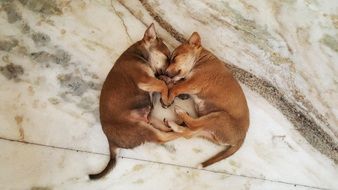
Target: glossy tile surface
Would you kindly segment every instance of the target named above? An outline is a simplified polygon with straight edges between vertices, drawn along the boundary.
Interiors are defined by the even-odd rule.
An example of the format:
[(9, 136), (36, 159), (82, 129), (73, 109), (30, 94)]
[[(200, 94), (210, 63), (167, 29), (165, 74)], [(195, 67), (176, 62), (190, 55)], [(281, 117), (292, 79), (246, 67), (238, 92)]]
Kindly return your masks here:
[[(0, 83), (0, 169), (0, 189), (160, 189), (253, 189), (305, 189), (320, 188), (335, 189), (338, 185), (338, 168), (333, 161), (313, 148), (298, 132), (294, 127), (278, 110), (256, 93), (243, 86), (249, 104), (251, 119), (251, 125), (244, 145), (235, 155), (204, 170), (194, 169), (199, 163), (223, 148), (200, 139), (186, 140), (182, 138), (164, 145), (146, 144), (131, 150), (120, 150), (117, 166), (111, 174), (99, 181), (89, 181), (87, 174), (102, 169), (107, 162), (108, 145), (102, 132), (98, 117), (98, 99), (101, 86), (113, 63), (124, 50), (142, 37), (146, 25), (154, 21), (139, 1), (120, 1), (123, 3), (104, 1), (58, 1), (58, 3), (46, 3), (42, 9), (31, 0), (24, 5), (18, 1), (1, 4), (0, 19)], [(159, 34), (172, 49), (179, 44), (165, 29), (156, 24)], [(183, 18), (174, 21), (180, 24), (175, 27), (188, 35), (190, 26)], [(218, 55), (222, 48), (221, 44), (212, 50)], [(214, 39), (206, 37), (203, 42), (210, 45)], [(175, 10), (176, 15), (185, 14), (185, 10)], [(168, 7), (177, 5), (173, 2), (167, 1)], [(158, 111), (159, 115), (168, 113)], [(17, 141), (29, 142), (25, 144)], [(154, 8), (158, 7), (155, 2)]]

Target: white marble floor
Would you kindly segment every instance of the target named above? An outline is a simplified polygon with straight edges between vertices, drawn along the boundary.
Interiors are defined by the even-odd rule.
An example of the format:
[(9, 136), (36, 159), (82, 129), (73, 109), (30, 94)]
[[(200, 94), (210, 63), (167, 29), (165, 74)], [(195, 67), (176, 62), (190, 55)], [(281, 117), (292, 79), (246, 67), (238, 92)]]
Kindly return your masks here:
[[(251, 123), (245, 144), (235, 155), (203, 170), (195, 169), (196, 165), (222, 148), (200, 139), (185, 140), (181, 139), (163, 145), (147, 144), (131, 150), (123, 150), (119, 152), (116, 168), (104, 179), (97, 181), (89, 181), (87, 174), (102, 169), (108, 161), (108, 146), (98, 119), (98, 97), (101, 85), (114, 62), (123, 51), (134, 42), (141, 38), (147, 24), (153, 22), (152, 17), (144, 12), (134, 12), (118, 2), (92, 1), (60, 1), (55, 5), (45, 4), (42, 8), (29, 1), (24, 5), (17, 0), (6, 4), (2, 3), (0, 10), (0, 122), (0, 189), (42, 189), (46, 190), (59, 189), (194, 189), (338, 189), (338, 166), (331, 160), (312, 147), (282, 114), (259, 95), (243, 86), (250, 108)], [(156, 24), (159, 33), (171, 49), (179, 44), (174, 38)], [(142, 6), (137, 1), (127, 5)], [(142, 19), (134, 16), (139, 15)]]

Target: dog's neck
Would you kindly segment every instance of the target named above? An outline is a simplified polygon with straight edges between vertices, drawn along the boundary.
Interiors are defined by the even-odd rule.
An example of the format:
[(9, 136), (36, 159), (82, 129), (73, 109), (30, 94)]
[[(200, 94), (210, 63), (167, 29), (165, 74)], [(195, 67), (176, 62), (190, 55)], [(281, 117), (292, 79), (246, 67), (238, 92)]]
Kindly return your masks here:
[(149, 53), (146, 49), (141, 43), (143, 43), (140, 41), (134, 44), (129, 48), (125, 51), (126, 55), (135, 57), (141, 60), (145, 63), (147, 63), (149, 60)]
[(211, 61), (210, 60), (215, 58), (215, 56), (214, 56), (207, 50), (203, 48), (200, 53), (198, 57), (196, 59), (195, 63), (195, 67), (197, 67), (207, 62), (207, 61)]

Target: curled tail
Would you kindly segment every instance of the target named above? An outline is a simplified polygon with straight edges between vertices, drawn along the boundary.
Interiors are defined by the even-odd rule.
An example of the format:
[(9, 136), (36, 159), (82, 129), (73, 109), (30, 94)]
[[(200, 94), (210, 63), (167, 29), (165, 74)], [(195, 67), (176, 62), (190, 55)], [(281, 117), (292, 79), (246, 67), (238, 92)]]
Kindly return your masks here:
[(89, 174), (89, 178), (92, 180), (96, 180), (101, 178), (103, 177), (113, 169), (116, 163), (116, 151), (115, 153), (116, 148), (115, 146), (111, 146), (110, 144), (110, 159), (107, 165), (100, 173), (96, 174)]
[(241, 142), (236, 145), (228, 147), (224, 150), (218, 153), (212, 157), (205, 161), (201, 164), (203, 168), (213, 164), (230, 156), (236, 152), (242, 145), (244, 141), (244, 138)]

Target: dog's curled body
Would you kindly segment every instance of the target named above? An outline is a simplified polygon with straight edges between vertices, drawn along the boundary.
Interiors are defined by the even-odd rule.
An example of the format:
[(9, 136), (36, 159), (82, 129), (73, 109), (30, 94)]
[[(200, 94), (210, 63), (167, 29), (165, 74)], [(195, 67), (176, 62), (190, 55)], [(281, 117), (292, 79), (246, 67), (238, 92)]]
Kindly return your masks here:
[(184, 122), (187, 127), (182, 127), (172, 122), (167, 123), (174, 131), (179, 132), (187, 138), (197, 136), (205, 138), (219, 145), (226, 145), (230, 146), (201, 164), (205, 167), (232, 155), (240, 148), (244, 141), (249, 125), (249, 112), (245, 96), (238, 82), (236, 81), (231, 72), (218, 58), (201, 46), (200, 38), (197, 33), (193, 33), (188, 42), (181, 45), (174, 50), (170, 64), (166, 71), (167, 73), (176, 83), (170, 90), (168, 101), (164, 101), (166, 105), (170, 105), (173, 101), (175, 97), (181, 94), (189, 94), (195, 101), (198, 118), (192, 118), (181, 108), (176, 108), (176, 113)]
[(106, 168), (102, 172), (88, 176), (92, 179), (97, 179), (108, 173), (110, 169), (114, 167), (116, 161), (115, 148), (133, 148), (147, 142), (163, 143), (179, 137), (176, 133), (172, 132), (161, 122), (148, 117), (152, 109), (151, 93), (158, 92), (167, 97), (168, 90), (165, 82), (155, 78), (155, 73), (161, 73), (167, 65), (167, 58), (170, 54), (169, 50), (161, 40), (156, 37), (154, 26), (152, 24), (146, 31), (143, 39), (137, 42), (127, 49), (117, 60), (114, 66), (109, 73), (103, 85), (100, 97), (100, 119), (103, 131), (105, 134), (109, 143), (110, 153), (111, 153), (110, 160)]

